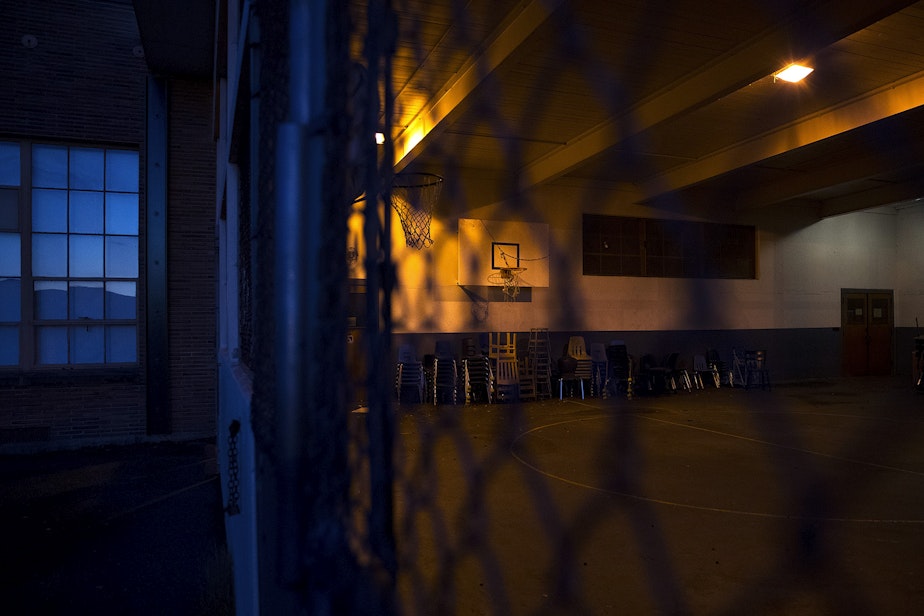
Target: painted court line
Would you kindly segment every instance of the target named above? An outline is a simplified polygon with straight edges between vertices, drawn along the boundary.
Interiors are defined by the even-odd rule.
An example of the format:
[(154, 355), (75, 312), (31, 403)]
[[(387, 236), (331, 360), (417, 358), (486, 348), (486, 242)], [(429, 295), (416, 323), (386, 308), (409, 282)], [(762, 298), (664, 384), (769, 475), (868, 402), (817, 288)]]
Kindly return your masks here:
[[(610, 418), (606, 415), (596, 415), (591, 417), (575, 418), (550, 423), (532, 428), (518, 435), (510, 445), (509, 451), (517, 461), (539, 474), (566, 484), (598, 492), (640, 501), (672, 507), (707, 512), (772, 519), (829, 522), (844, 522), (870, 524), (924, 524), (924, 519), (843, 518), (777, 514), (688, 504), (605, 488), (566, 478), (538, 467), (521, 457), (515, 450), (517, 443), (526, 436), (545, 429), (562, 425)], [(638, 415), (643, 418), (679, 427), (688, 428), (765, 445), (780, 447), (848, 462), (863, 464), (873, 467), (918, 475), (924, 475), (915, 471), (848, 459), (782, 445), (724, 432)]]

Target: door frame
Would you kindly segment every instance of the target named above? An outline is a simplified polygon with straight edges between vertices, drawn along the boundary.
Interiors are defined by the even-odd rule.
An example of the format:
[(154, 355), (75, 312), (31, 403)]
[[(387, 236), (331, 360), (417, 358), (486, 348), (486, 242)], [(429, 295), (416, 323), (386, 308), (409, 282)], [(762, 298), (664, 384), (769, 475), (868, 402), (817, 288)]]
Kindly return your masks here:
[[(849, 375), (848, 367), (849, 363), (847, 337), (848, 326), (846, 316), (846, 300), (848, 295), (855, 294), (862, 294), (867, 296), (867, 313), (866, 317), (867, 325), (867, 363), (869, 359), (869, 306), (868, 301), (870, 295), (889, 295), (889, 313), (888, 317), (889, 327), (889, 374), (895, 374), (895, 322), (894, 318), (895, 308), (895, 295), (893, 289), (861, 288), (840, 288), (840, 318), (841, 340), (841, 371), (843, 375)], [(867, 366), (867, 374), (870, 372)]]

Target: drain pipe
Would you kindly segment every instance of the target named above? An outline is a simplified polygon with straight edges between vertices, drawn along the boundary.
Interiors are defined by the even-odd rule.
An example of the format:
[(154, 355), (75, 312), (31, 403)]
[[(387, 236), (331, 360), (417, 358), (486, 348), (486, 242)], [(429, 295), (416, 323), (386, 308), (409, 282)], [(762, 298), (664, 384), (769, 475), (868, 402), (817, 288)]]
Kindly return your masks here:
[(275, 309), (276, 379), (275, 458), (278, 495), (276, 523), (276, 570), (278, 599), (295, 613), (309, 607), (312, 613), (327, 613), (321, 606), (311, 605), (309, 589), (312, 583), (305, 563), (309, 525), (318, 522), (311, 519), (311, 496), (306, 492), (310, 435), (308, 413), (317, 412), (317, 366), (308, 360), (318, 348), (319, 303), (322, 290), (319, 257), (321, 242), (323, 205), (321, 192), (324, 163), (324, 139), (326, 44), (325, 30), (327, 1), (291, 0), (289, 8), (289, 101), (288, 120), (278, 126), (275, 160), (276, 199), (275, 238)]

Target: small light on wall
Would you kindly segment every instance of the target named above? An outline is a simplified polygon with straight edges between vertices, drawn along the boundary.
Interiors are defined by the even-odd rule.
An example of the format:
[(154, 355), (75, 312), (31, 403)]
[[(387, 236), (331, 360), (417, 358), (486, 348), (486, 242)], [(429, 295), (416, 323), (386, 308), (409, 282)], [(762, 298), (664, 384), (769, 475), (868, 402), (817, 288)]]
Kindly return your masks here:
[(774, 81), (781, 80), (793, 83), (799, 82), (814, 70), (813, 68), (795, 63), (792, 63), (781, 70), (773, 74)]
[(385, 136), (382, 132), (379, 132), (375, 133), (375, 140), (378, 145), (381, 145), (385, 143)]

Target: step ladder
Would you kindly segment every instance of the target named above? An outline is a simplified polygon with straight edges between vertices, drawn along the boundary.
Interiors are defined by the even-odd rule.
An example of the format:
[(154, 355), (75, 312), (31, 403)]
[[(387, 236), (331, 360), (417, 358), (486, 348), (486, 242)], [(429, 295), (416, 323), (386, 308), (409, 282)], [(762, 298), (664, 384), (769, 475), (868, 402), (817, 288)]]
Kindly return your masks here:
[(551, 353), (548, 328), (531, 328), (527, 348), (527, 358), (525, 363), (531, 379), (535, 399), (547, 399), (552, 397), (551, 378)]
[(524, 347), (518, 349), (519, 364), (520, 400), (537, 400), (537, 380), (536, 373), (535, 358), (530, 354), (526, 345), (521, 345)]

